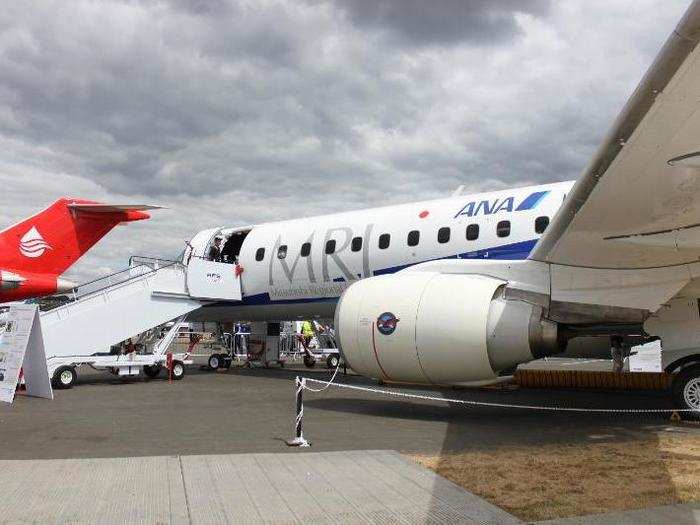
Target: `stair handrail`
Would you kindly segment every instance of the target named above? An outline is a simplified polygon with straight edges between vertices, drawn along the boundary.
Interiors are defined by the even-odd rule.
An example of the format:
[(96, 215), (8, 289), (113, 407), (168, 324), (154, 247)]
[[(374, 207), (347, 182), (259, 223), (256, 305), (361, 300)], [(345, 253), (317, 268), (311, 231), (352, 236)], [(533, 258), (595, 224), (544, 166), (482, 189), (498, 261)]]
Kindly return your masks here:
[[(163, 269), (180, 265), (178, 261), (167, 261), (167, 264), (162, 266), (158, 265), (141, 264), (124, 269), (78, 285), (68, 292), (69, 296), (75, 301), (83, 298), (89, 295), (97, 293), (116, 285), (120, 285), (130, 281), (156, 272)], [(80, 292), (86, 287), (94, 285), (103, 281), (106, 285)], [(126, 279), (115, 281), (114, 277), (124, 274), (129, 274)], [(166, 262), (164, 259), (160, 261)], [(135, 269), (137, 273), (134, 275)]]

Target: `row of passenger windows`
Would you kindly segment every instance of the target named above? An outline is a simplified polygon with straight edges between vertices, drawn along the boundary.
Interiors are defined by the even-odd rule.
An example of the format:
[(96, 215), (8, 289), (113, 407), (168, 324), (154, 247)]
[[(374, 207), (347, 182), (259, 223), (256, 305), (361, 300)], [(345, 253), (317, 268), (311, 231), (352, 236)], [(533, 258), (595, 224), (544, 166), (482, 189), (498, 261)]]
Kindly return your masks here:
[[(510, 221), (505, 220), (497, 223), (496, 228), (496, 233), (499, 238), (508, 237), (511, 231), (511, 225)], [(479, 224), (469, 224), (466, 229), (466, 240), (471, 241), (479, 239), (480, 228)], [(535, 221), (535, 231), (538, 235), (544, 233), (549, 223), (549, 217), (545, 216), (540, 216)], [(438, 243), (443, 244), (449, 242), (451, 235), (451, 227), (441, 227), (437, 233), (437, 239)], [(409, 247), (414, 247), (418, 245), (420, 241), (420, 231), (413, 230), (408, 233), (406, 242)], [(378, 242), (378, 249), (386, 249), (390, 246), (391, 238), (391, 234), (386, 233), (379, 235)], [(361, 250), (363, 245), (363, 237), (355, 237), (351, 240), (350, 247), (352, 252), (357, 252)], [(327, 254), (333, 254), (336, 250), (336, 240), (332, 239), (326, 242), (324, 252)], [(307, 242), (301, 245), (300, 255), (307, 258), (311, 252), (311, 243)], [(283, 260), (287, 255), (288, 245), (282, 245), (278, 248), (277, 257)], [(265, 256), (265, 248), (262, 247), (257, 249), (255, 256), (255, 261), (262, 261)]]

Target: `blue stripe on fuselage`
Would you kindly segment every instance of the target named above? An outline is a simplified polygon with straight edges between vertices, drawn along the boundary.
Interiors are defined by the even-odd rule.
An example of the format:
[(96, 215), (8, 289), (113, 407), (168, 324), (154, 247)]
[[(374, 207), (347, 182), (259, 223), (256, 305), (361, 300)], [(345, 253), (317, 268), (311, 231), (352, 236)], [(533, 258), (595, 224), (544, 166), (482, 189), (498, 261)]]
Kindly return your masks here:
[(526, 198), (522, 201), (515, 211), (523, 211), (530, 210), (537, 206), (542, 199), (550, 192), (548, 191), (542, 191), (538, 192), (535, 192), (531, 194)]

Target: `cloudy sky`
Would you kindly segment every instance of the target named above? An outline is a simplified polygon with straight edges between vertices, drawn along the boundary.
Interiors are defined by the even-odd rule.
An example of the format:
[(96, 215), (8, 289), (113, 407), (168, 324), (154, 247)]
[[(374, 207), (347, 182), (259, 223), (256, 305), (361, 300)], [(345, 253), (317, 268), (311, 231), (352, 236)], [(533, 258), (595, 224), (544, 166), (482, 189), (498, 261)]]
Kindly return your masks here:
[(156, 0), (132, 1), (28, 0), (0, 6), (0, 226), (18, 220), (63, 195), (115, 202), (144, 202), (167, 206), (150, 221), (119, 228), (97, 246), (70, 273), (85, 277), (122, 268), (131, 254), (175, 255), (196, 230), (218, 225), (232, 226), (448, 195), (461, 184), (474, 191), (576, 178), (690, 0), (377, 0)]

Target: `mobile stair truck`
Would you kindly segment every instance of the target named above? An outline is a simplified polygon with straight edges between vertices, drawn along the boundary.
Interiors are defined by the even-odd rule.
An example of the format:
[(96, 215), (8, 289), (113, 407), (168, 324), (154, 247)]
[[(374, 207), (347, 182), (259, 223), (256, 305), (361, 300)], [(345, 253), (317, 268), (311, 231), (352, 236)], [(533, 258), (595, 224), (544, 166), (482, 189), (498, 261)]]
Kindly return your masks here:
[[(229, 264), (209, 261), (199, 257), (192, 257), (183, 262), (132, 256), (127, 269), (80, 286), (72, 291), (72, 301), (40, 315), (49, 375), (55, 388), (70, 388), (76, 383), (78, 369), (83, 366), (109, 371), (120, 376), (138, 375), (142, 371), (149, 377), (156, 377), (164, 367), (169, 357), (166, 352), (178, 332), (182, 320), (191, 312), (214, 301), (240, 301), (242, 296), (240, 278)], [(110, 352), (112, 346), (175, 319), (179, 320), (154, 345), (150, 354), (124, 354)], [(171, 355), (170, 372), (173, 379), (181, 379), (185, 373), (185, 365), (192, 362), (187, 353)]]

